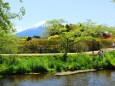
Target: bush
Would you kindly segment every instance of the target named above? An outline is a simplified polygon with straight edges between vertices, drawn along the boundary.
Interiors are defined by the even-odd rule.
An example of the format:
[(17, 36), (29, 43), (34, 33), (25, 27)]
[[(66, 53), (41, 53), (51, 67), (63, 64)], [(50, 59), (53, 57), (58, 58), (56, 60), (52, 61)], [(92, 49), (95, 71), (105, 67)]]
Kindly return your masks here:
[(20, 41), (21, 46), (20, 44), (19, 48), (19, 52), (17, 53), (40, 53), (40, 49), (39, 46), (41, 46), (42, 52), (45, 53), (58, 53), (62, 48), (60, 44), (60, 41), (56, 40), (51, 40), (43, 39), (39, 39), (41, 40), (37, 40), (23, 41), (24, 40)]
[(96, 70), (105, 69), (115, 69), (115, 61), (114, 56), (115, 58), (115, 52), (113, 51), (111, 52), (105, 53), (105, 55), (103, 59), (102, 59), (97, 55), (93, 56), (85, 54), (69, 54), (66, 62), (64, 62), (62, 58), (63, 58), (63, 55), (50, 55), (34, 56), (19, 56), (13, 55), (15, 56), (11, 55), (9, 56), (7, 55), (1, 55), (0, 58), (0, 74), (3, 75), (17, 74), (34, 73), (40, 73), (53, 72), (70, 71), (78, 70), (91, 69), (98, 69)]

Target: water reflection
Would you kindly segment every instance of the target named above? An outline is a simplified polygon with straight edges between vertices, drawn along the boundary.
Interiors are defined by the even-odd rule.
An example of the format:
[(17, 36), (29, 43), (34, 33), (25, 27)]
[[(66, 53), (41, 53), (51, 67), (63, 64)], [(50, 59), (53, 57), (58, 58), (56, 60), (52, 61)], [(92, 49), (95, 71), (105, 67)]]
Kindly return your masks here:
[(0, 86), (115, 86), (115, 71), (97, 71), (99, 72), (95, 72), (83, 73), (77, 74), (66, 76), (54, 76), (54, 74), (48, 74), (32, 75), (19, 75), (11, 76), (1, 79), (0, 80)]

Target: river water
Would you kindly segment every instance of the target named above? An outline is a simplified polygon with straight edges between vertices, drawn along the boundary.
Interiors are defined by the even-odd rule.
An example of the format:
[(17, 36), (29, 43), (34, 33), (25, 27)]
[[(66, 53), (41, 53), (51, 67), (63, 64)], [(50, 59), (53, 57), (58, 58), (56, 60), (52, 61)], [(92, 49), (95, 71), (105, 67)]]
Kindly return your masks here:
[(4, 78), (0, 79), (0, 86), (115, 86), (115, 70), (111, 71), (107, 70), (109, 71), (101, 71), (95, 72), (81, 73), (72, 75), (64, 76), (56, 76), (53, 74), (47, 74), (31, 75), (20, 75), (8, 76)]

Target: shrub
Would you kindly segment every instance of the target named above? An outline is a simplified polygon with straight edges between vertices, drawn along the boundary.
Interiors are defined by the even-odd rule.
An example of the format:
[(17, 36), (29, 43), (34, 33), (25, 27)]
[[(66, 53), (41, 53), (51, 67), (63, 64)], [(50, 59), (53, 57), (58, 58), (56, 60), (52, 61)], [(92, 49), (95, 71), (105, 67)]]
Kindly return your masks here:
[(105, 69), (115, 69), (115, 61), (114, 56), (115, 58), (115, 52), (113, 51), (111, 52), (109, 52), (105, 53), (105, 55), (103, 59), (102, 59), (97, 55), (93, 56), (85, 54), (69, 54), (66, 62), (64, 62), (62, 58), (63, 58), (63, 55), (50, 55), (34, 56), (19, 56), (13, 55), (15, 56), (11, 55), (9, 56), (7, 55), (1, 55), (0, 58), (0, 74), (3, 75), (17, 74), (34, 73), (40, 73), (53, 72), (70, 71), (85, 69), (98, 69), (96, 70)]

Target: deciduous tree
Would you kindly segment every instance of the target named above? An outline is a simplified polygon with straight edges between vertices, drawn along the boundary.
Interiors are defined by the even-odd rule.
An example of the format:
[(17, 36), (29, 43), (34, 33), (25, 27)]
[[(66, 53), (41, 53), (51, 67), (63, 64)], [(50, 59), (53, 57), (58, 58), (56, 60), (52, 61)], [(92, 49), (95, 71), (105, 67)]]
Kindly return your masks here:
[(64, 51), (65, 49), (64, 55), (64, 59), (66, 62), (67, 56), (67, 55), (69, 47), (68, 47), (71, 42), (77, 43), (81, 41), (85, 41), (89, 40), (92, 41), (96, 39), (94, 38), (101, 37), (102, 37), (105, 32), (111, 33), (111, 35), (114, 31), (115, 33), (115, 30), (110, 27), (105, 26), (101, 25), (96, 25), (96, 23), (88, 20), (88, 21), (84, 23), (72, 24), (67, 24), (67, 22), (62, 19), (53, 19), (55, 20), (47, 21), (46, 25), (47, 29), (46, 29), (49, 36), (55, 35), (59, 35), (62, 43), (63, 45)]
[[(23, 8), (24, 7), (20, 8), (20, 12), (18, 13), (11, 12), (11, 8), (9, 4), (9, 2), (5, 2), (2, 0), (0, 0), (0, 52), (3, 53), (13, 53), (13, 51), (15, 51), (14, 47), (16, 43), (15, 38), (13, 35), (13, 32), (15, 32), (15, 28), (12, 22), (10, 21), (13, 19), (17, 18), (21, 19), (22, 17), (22, 15), (23, 17), (25, 13), (25, 9)], [(22, 2), (22, 0), (19, 1)]]

